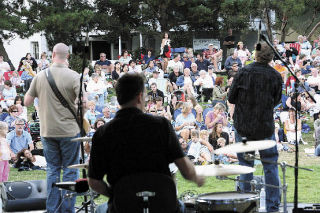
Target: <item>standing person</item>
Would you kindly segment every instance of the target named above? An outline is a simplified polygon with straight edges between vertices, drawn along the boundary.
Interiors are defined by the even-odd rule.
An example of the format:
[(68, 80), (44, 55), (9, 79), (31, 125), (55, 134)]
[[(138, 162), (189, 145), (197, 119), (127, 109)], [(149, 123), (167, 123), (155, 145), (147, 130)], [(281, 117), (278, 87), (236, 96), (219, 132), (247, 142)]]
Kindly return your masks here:
[[(195, 183), (200, 186), (204, 183), (204, 179), (196, 174), (191, 161), (186, 157), (181, 148), (177, 137), (171, 125), (167, 119), (163, 117), (150, 115), (143, 113), (145, 102), (145, 94), (144, 81), (142, 76), (135, 74), (126, 74), (119, 79), (116, 86), (117, 99), (121, 107), (113, 120), (97, 130), (93, 137), (89, 166), (89, 177), (88, 181), (91, 188), (100, 194), (110, 197), (109, 203), (112, 203), (112, 188), (116, 185), (118, 180), (132, 174), (151, 172), (162, 174), (171, 177), (169, 167), (169, 163), (175, 162), (183, 177)], [(106, 174), (108, 184), (103, 180)], [(147, 129), (151, 130), (155, 128), (159, 131), (147, 131)], [(130, 135), (130, 140), (128, 140), (128, 135)]]
[(160, 51), (160, 55), (161, 55), (163, 59), (163, 63), (162, 66), (164, 71), (166, 72), (168, 63), (168, 59), (169, 61), (171, 57), (171, 47), (170, 43), (171, 41), (169, 37), (169, 33), (168, 32), (164, 32), (161, 44)]
[[(241, 69), (234, 79), (229, 92), (228, 97), (229, 102), (235, 105), (235, 110), (233, 115), (235, 131), (236, 142), (241, 142), (243, 137), (247, 137), (248, 140), (275, 140), (274, 129), (273, 109), (281, 101), (282, 87), (282, 80), (281, 75), (267, 64), (272, 60), (274, 55), (272, 49), (265, 43), (257, 45), (255, 57), (255, 62)], [(259, 151), (264, 170), (266, 184), (270, 184), (275, 186), (279, 186), (278, 165), (263, 162), (263, 160), (277, 162), (278, 158), (278, 154), (277, 147), (275, 146), (269, 149)], [(280, 198), (279, 189), (266, 187), (266, 202), (267, 212), (275, 212), (279, 211)], [(240, 165), (250, 166), (254, 167), (254, 161), (248, 161), (244, 159), (243, 153), (237, 153)], [(241, 183), (240, 188), (244, 191), (250, 191), (250, 183)], [(252, 173), (244, 175), (240, 175), (240, 179), (250, 181), (253, 177)]]
[(232, 33), (232, 29), (228, 29), (228, 35), (224, 38), (223, 45), (225, 46), (226, 50), (227, 57), (232, 56), (230, 55), (234, 52), (235, 44), (235, 38)]
[(7, 181), (8, 181), (9, 172), (10, 170), (9, 161), (11, 158), (12, 152), (8, 144), (6, 139), (6, 135), (8, 131), (8, 127), (6, 123), (1, 121), (0, 122), (0, 183)]
[[(48, 193), (46, 207), (48, 213), (59, 212), (74, 212), (74, 206), (76, 198), (65, 199), (60, 207), (60, 204), (66, 193), (65, 191), (60, 192), (57, 187), (52, 187), (52, 183), (60, 182), (61, 169), (63, 173), (62, 181), (74, 181), (78, 178), (79, 174), (77, 169), (71, 169), (67, 166), (79, 163), (79, 150), (80, 144), (77, 142), (71, 142), (70, 140), (79, 136), (80, 130), (74, 117), (68, 109), (63, 106), (57, 98), (47, 80), (47, 71), (42, 71), (34, 79), (27, 93), (26, 93), (24, 102), (26, 106), (30, 106), (37, 96), (39, 100), (39, 109), (38, 113), (40, 121), (40, 135), (43, 146), (44, 154), (47, 164), (47, 191)], [(68, 50), (68, 46), (62, 43), (58, 43), (53, 47), (52, 60), (53, 64), (49, 68), (53, 78), (60, 92), (69, 104), (72, 109), (76, 111), (75, 101), (79, 93), (80, 85), (80, 78), (78, 73), (68, 68), (66, 62), (69, 55)]]
[(37, 71), (36, 70), (38, 66), (37, 61), (36, 63), (35, 57), (34, 59), (31, 55), (31, 53), (27, 53), (26, 56), (21, 58), (18, 68), (18, 70), (19, 72), (21, 68), (24, 64), (25, 63), (27, 62), (32, 68), (33, 71)]
[(10, 71), (10, 65), (6, 62), (2, 59), (4, 59), (3, 55), (0, 54), (0, 73), (4, 74), (2, 73), (9, 71)]

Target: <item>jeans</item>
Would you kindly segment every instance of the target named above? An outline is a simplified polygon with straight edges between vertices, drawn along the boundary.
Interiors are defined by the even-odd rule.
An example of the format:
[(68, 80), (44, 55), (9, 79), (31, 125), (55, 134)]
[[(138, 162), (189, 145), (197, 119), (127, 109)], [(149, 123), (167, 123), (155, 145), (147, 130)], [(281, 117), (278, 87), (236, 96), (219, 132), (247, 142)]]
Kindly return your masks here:
[[(267, 212), (274, 212), (279, 211), (280, 199), (280, 192), (278, 188), (265, 187), (266, 195), (266, 204)], [(262, 161), (264, 171), (265, 179), (265, 183), (270, 185), (279, 186), (279, 182), (278, 165), (276, 164), (266, 163)], [(259, 150), (260, 156), (262, 160), (272, 161), (277, 163), (278, 157), (277, 145), (273, 147), (265, 150)], [(253, 178), (253, 173), (248, 174), (240, 175), (240, 180), (250, 181), (246, 183), (240, 182), (240, 187), (241, 191), (247, 192), (251, 192), (251, 187), (250, 182)], [(254, 161), (248, 161), (244, 159), (243, 153), (237, 153), (239, 164), (245, 166), (254, 167)], [(236, 142), (242, 142), (242, 138), (240, 134), (235, 131), (235, 136)], [(275, 140), (274, 134), (270, 137), (263, 140)], [(249, 152), (250, 154), (254, 154), (254, 152)]]
[(75, 212), (74, 207), (76, 201), (76, 197), (68, 198), (64, 199), (67, 192), (68, 191), (64, 190), (60, 191), (57, 187), (52, 187), (52, 183), (60, 182), (61, 169), (63, 172), (62, 181), (74, 181), (79, 178), (79, 173), (78, 169), (74, 169), (66, 168), (70, 165), (77, 164), (79, 163), (79, 158), (80, 142), (70, 142), (71, 139), (80, 136), (78, 135), (74, 137), (54, 138), (44, 137), (40, 137), (43, 145), (44, 155), (47, 162), (47, 198), (46, 207), (48, 213), (71, 213)]
[(315, 156), (320, 156), (320, 144), (316, 147), (315, 152)]

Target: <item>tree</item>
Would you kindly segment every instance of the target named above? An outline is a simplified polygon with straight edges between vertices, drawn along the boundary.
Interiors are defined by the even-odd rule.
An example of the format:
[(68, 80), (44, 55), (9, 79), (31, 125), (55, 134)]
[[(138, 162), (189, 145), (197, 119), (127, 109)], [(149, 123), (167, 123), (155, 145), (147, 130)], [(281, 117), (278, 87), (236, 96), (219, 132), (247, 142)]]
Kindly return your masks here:
[(14, 70), (14, 68), (3, 45), (4, 40), (12, 38), (17, 35), (23, 38), (27, 37), (31, 35), (32, 35), (33, 31), (28, 23), (28, 21), (22, 19), (23, 17), (23, 10), (21, 7), (23, 1), (14, 1), (0, 0), (0, 54), (4, 56), (4, 60), (9, 62), (10, 65), (12, 70)]
[(50, 49), (57, 43), (62, 42), (68, 44), (68, 45), (79, 46), (80, 41), (84, 41), (85, 32), (95, 29), (95, 13), (92, 6), (87, 1), (81, 0), (44, 0), (40, 1), (34, 0), (30, 0), (30, 9), (26, 13), (27, 20), (32, 24), (34, 31), (40, 32), (44, 32), (46, 38)]

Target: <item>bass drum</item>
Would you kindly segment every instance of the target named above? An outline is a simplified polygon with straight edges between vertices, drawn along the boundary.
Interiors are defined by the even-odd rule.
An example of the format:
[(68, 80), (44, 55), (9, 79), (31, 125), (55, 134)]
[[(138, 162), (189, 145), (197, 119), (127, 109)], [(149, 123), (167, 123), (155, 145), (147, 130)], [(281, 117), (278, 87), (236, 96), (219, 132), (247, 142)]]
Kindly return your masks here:
[(247, 193), (235, 192), (220, 192), (203, 194), (199, 195), (196, 201), (195, 206), (196, 212), (200, 213), (219, 212), (235, 212), (248, 213), (257, 212), (259, 205), (259, 196), (254, 193)]

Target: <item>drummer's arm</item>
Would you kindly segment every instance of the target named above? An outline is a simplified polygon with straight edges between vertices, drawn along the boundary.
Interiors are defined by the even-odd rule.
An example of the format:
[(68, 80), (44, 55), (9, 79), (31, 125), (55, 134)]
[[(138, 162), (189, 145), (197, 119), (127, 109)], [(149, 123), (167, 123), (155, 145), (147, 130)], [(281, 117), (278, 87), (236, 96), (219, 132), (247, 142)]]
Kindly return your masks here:
[(105, 195), (105, 196), (110, 197), (111, 193), (111, 188), (107, 183), (102, 180), (98, 180), (93, 178), (88, 178), (88, 182), (90, 187), (95, 191), (100, 194)]
[(174, 161), (176, 165), (179, 169), (181, 173), (182, 176), (186, 179), (196, 183), (198, 186), (202, 186), (203, 185), (205, 181), (204, 177), (200, 176), (197, 175), (193, 164), (187, 157), (181, 157), (183, 158), (179, 158)]

